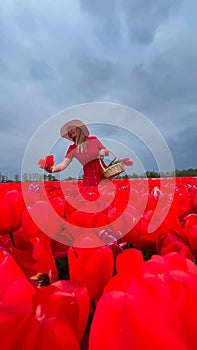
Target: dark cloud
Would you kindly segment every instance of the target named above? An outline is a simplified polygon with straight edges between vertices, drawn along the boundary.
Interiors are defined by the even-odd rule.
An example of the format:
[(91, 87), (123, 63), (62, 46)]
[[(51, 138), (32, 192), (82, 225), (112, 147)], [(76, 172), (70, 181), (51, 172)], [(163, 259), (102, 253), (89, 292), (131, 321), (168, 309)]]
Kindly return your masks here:
[(116, 0), (107, 0), (109, 1), (101, 0), (91, 0), (93, 1), (85, 0), (80, 0), (80, 4), (82, 9), (84, 9), (88, 11), (94, 15), (98, 16), (102, 19), (112, 15), (116, 12), (116, 8), (117, 2)]
[(77, 56), (77, 64), (81, 71), (81, 77), (78, 83), (79, 90), (83, 91), (83, 94), (87, 95), (91, 97), (96, 96), (103, 95), (109, 91), (111, 83), (115, 79), (116, 73), (116, 65), (111, 62), (106, 60), (102, 60), (96, 57), (82, 56)]
[[(157, 120), (161, 119), (161, 125), (165, 114), (165, 124), (168, 120), (171, 124), (173, 120), (176, 122), (184, 122), (185, 118), (187, 119), (187, 123), (190, 123), (189, 115), (192, 114), (194, 109), (196, 110), (197, 91), (197, 87), (196, 83), (197, 79), (197, 73), (194, 68), (197, 57), (197, 52), (194, 52), (192, 48), (183, 48), (172, 49), (157, 57), (147, 66), (139, 65), (133, 68), (127, 83), (131, 90), (137, 91), (135, 102), (137, 107), (148, 112), (153, 112), (152, 117), (155, 115)], [(190, 122), (194, 122), (193, 117)]]
[[(98, 40), (102, 42), (104, 46), (114, 47), (120, 44), (121, 36), (121, 20), (119, 15), (118, 2), (115, 0), (107, 0), (109, 1), (101, 0), (95, 0), (91, 1), (87, 0), (80, 0), (80, 5), (82, 10), (92, 15), (92, 25), (93, 31)], [(91, 17), (90, 20), (91, 22)]]
[(42, 79), (47, 79), (51, 77), (51, 73), (52, 69), (51, 68), (47, 63), (47, 62), (36, 60), (30, 60), (29, 64), (30, 72), (31, 75), (33, 79), (44, 80)]
[[(1, 116), (0, 119), (0, 129), (1, 129), (0, 131), (3, 135), (6, 131), (7, 134), (7, 132), (12, 133), (16, 130), (17, 124), (17, 122), (15, 121), (9, 120), (11, 119), (6, 119), (6, 118)], [(2, 114), (2, 111), (1, 112)]]
[(121, 2), (122, 8), (125, 12), (126, 22), (128, 28), (130, 39), (132, 43), (138, 43), (142, 45), (150, 43), (153, 39), (156, 31), (158, 27), (167, 21), (172, 12), (176, 9), (182, 4), (182, 0), (156, 0), (137, 0), (122, 0)]
[(149, 68), (149, 72), (145, 71), (141, 72), (141, 76), (143, 75), (146, 82), (150, 81), (148, 88), (151, 89), (156, 99), (160, 101), (167, 101), (176, 99), (180, 99), (186, 98), (193, 93), (197, 94), (197, 88), (196, 84), (197, 78), (197, 74), (196, 69), (194, 72), (194, 65), (197, 59), (197, 52), (189, 51), (186, 49), (185, 51), (183, 47), (181, 48), (174, 48), (166, 52), (161, 56), (156, 57)]
[(182, 169), (182, 164), (184, 164), (185, 168), (197, 168), (196, 156), (197, 142), (197, 124), (196, 122), (195, 127), (191, 126), (187, 126), (188, 122), (187, 116), (185, 119), (185, 124), (182, 125), (182, 129), (174, 135), (174, 137), (170, 142), (170, 144), (173, 156), (175, 160), (175, 164), (177, 169)]

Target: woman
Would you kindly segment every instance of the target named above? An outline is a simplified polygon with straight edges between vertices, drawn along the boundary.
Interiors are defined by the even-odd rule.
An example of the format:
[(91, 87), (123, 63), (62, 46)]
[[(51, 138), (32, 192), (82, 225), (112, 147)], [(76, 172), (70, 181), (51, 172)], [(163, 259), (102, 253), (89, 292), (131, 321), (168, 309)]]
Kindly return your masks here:
[[(46, 169), (48, 172), (52, 173), (59, 172), (67, 168), (71, 161), (75, 158), (82, 164), (83, 168), (83, 183), (85, 187), (93, 186), (97, 186), (98, 184), (104, 177), (102, 173), (102, 169), (99, 158), (103, 158), (104, 156), (108, 156), (109, 152), (103, 144), (99, 141), (97, 137), (93, 136), (89, 136), (89, 131), (86, 125), (82, 122), (78, 120), (72, 120), (62, 126), (60, 130), (61, 137), (66, 138), (74, 142), (68, 149), (64, 159), (61, 163)], [(105, 164), (102, 159), (100, 160), (105, 167)]]

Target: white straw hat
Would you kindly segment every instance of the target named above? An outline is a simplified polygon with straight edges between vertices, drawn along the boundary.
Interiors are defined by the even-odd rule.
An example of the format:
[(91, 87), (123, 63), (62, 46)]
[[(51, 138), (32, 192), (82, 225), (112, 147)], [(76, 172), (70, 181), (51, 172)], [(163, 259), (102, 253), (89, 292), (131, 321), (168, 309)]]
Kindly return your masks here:
[(72, 140), (68, 135), (68, 129), (72, 127), (79, 127), (83, 132), (85, 136), (87, 136), (89, 135), (89, 131), (87, 127), (82, 121), (78, 120), (72, 120), (66, 123), (61, 127), (60, 132), (61, 137), (66, 138), (70, 140)]

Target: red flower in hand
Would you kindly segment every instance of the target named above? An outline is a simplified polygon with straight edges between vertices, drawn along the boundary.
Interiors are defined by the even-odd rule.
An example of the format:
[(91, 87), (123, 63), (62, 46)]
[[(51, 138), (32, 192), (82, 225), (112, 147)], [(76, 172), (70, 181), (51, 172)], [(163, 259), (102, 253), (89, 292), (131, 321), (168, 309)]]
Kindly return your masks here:
[(45, 160), (46, 164), (46, 166), (53, 166), (54, 164), (54, 156), (52, 155), (48, 155), (50, 156), (46, 156)]
[(132, 166), (133, 165), (133, 161), (129, 158), (124, 158), (122, 159), (121, 159), (126, 166)]
[(43, 169), (44, 169), (45, 165), (45, 159), (40, 159), (38, 162), (39, 167)]
[(50, 156), (46, 156), (45, 159), (40, 159), (38, 162), (39, 167), (46, 170), (46, 171), (51, 172), (52, 172), (51, 169), (51, 168), (54, 164), (54, 156), (52, 155), (48, 155)]

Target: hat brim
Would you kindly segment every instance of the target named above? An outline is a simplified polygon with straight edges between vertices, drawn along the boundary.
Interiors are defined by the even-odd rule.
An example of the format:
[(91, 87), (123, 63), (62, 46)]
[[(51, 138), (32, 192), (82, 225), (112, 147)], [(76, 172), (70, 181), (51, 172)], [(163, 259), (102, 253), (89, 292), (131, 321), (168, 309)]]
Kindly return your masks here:
[(89, 131), (87, 127), (82, 121), (78, 120), (72, 120), (66, 123), (61, 127), (60, 132), (61, 137), (71, 140), (72, 140), (68, 135), (68, 129), (71, 127), (79, 127), (83, 132), (85, 136), (87, 136), (89, 135)]

